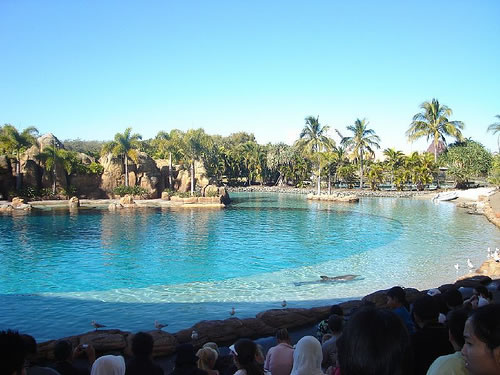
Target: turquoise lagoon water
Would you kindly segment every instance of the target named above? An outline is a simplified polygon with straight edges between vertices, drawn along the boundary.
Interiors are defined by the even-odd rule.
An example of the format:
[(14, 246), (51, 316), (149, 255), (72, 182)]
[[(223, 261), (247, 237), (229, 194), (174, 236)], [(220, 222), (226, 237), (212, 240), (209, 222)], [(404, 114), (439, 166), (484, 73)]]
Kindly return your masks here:
[[(110, 327), (133, 331), (153, 329), (154, 319), (170, 324), (167, 330), (174, 332), (203, 319), (225, 319), (234, 305), (238, 317), (249, 317), (267, 308), (279, 308), (284, 298), (290, 307), (311, 306), (360, 296), (395, 285), (424, 288), (454, 281), (456, 277), (468, 272), (466, 258), (478, 265), (486, 258), (486, 248), (499, 246), (500, 232), (482, 216), (467, 215), (450, 203), (435, 204), (426, 200), (379, 198), (364, 198), (357, 204), (339, 204), (324, 202), (308, 202), (302, 195), (233, 193), (233, 205), (223, 210), (189, 209), (140, 209), (133, 211), (81, 210), (75, 213), (64, 210), (36, 210), (29, 214), (0, 216), (0, 329), (13, 328), (33, 334), (39, 341), (81, 333), (91, 329), (89, 322), (94, 319)], [(318, 283), (319, 275), (334, 275), (359, 274), (358, 280), (341, 283)], [(453, 265), (457, 263), (462, 266), (457, 273)]]

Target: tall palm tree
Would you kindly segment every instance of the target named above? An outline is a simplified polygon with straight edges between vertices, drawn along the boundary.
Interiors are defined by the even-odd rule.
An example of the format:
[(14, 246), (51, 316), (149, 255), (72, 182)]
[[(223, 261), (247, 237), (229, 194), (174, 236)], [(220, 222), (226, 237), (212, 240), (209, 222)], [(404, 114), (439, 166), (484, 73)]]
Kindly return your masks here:
[(321, 169), (320, 153), (329, 149), (334, 145), (334, 141), (326, 135), (329, 129), (329, 126), (322, 126), (319, 122), (319, 116), (315, 118), (312, 116), (305, 117), (305, 125), (300, 134), (299, 145), (305, 150), (312, 155), (312, 157), (317, 159), (318, 167), (317, 194), (320, 195)]
[[(489, 125), (487, 131), (492, 133), (495, 134), (500, 132), (500, 121), (494, 123)], [(498, 138), (497, 136), (497, 143), (500, 153), (500, 134)], [(500, 115), (499, 115), (494, 116), (500, 120)]]
[(194, 195), (195, 183), (195, 161), (202, 159), (202, 154), (204, 150), (205, 145), (207, 136), (202, 128), (197, 129), (191, 129), (187, 131), (184, 135), (182, 144), (181, 149), (182, 154), (186, 161), (190, 164), (191, 186), (191, 195)]
[(461, 131), (464, 127), (464, 123), (461, 121), (450, 121), (449, 118), (452, 114), (452, 110), (445, 105), (441, 105), (437, 99), (433, 98), (431, 102), (427, 101), (421, 104), (420, 107), (422, 111), (414, 115), (412, 123), (406, 133), (410, 142), (426, 136), (427, 141), (431, 138), (434, 144), (434, 154), (435, 162), (437, 162), (438, 144), (441, 139), (446, 145), (446, 140), (445, 136), (451, 136), (459, 140), (463, 139)]
[(347, 130), (351, 131), (354, 135), (346, 137), (343, 137), (341, 143), (343, 145), (351, 151), (358, 158), (360, 165), (360, 189), (363, 189), (363, 161), (364, 155), (367, 151), (370, 155), (374, 155), (374, 148), (380, 148), (379, 144), (380, 140), (379, 136), (376, 135), (374, 130), (367, 128), (369, 122), (364, 119), (360, 120), (358, 117), (353, 125), (347, 126)]
[(383, 151), (384, 156), (386, 156), (385, 164), (388, 166), (391, 173), (391, 184), (393, 183), (395, 170), (400, 166), (401, 166), (403, 162), (404, 154), (402, 151), (397, 150), (393, 148), (388, 148)]
[(21, 173), (20, 154), (30, 147), (36, 144), (36, 138), (38, 135), (38, 130), (34, 127), (29, 127), (25, 129), (20, 133), (18, 131), (15, 127), (9, 124), (5, 124), (1, 129), (0, 136), (0, 148), (4, 149), (12, 157), (13, 157), (16, 163), (16, 190), (21, 189)]
[(103, 147), (102, 153), (106, 153), (111, 152), (115, 156), (121, 156), (123, 159), (125, 170), (125, 186), (129, 186), (128, 165), (128, 158), (129, 158), (136, 162), (138, 157), (137, 150), (139, 146), (139, 142), (143, 137), (139, 134), (131, 134), (132, 128), (128, 127), (124, 133), (116, 133), (113, 141), (106, 143)]

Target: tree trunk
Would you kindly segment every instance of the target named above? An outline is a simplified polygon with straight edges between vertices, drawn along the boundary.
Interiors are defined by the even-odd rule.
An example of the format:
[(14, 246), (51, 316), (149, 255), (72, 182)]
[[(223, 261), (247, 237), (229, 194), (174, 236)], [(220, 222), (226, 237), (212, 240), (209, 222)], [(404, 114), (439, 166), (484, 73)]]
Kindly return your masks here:
[(194, 174), (195, 170), (194, 163), (194, 159), (191, 163), (191, 193), (192, 197), (194, 194), (194, 190), (195, 178)]
[(434, 153), (435, 163), (437, 163), (437, 152), (439, 140), (436, 138), (434, 142)]
[(19, 191), (21, 188), (21, 176), (20, 163), (19, 150), (17, 150), (16, 170), (16, 191)]
[(318, 197), (321, 193), (321, 185), (320, 187), (321, 179), (321, 167), (319, 164), (318, 174), (317, 191)]
[(328, 195), (331, 195), (331, 174), (329, 170), (328, 179)]
[(360, 189), (364, 188), (363, 187), (363, 151), (361, 148), (360, 153)]
[(126, 154), (124, 155), (125, 173), (125, 186), (129, 187), (129, 183), (128, 168), (128, 158)]
[(168, 178), (169, 188), (172, 189), (172, 154), (173, 153), (169, 152), (169, 173)]

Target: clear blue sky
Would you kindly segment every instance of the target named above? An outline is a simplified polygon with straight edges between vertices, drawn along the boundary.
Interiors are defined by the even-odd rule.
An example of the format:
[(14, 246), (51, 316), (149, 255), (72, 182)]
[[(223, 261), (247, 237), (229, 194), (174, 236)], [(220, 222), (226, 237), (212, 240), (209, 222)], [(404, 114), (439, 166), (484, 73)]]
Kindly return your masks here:
[(254, 132), (259, 143), (284, 141), (289, 143), (296, 139), (308, 115), (319, 115), (322, 124), (343, 130), (357, 118), (366, 118), (382, 140), (382, 147), (395, 147), (407, 151), (424, 149), (427, 143), (408, 144), (404, 134), (421, 103), (434, 97), (454, 110), (452, 119), (465, 121), (465, 135), (481, 142), (492, 151), (497, 149), (496, 137), (485, 132), (500, 111), (500, 1), (307, 1), (100, 1), (0, 0), (0, 123), (10, 123), (21, 129), (33, 125), (42, 133), (52, 132), (60, 139), (74, 138), (108, 140), (129, 126), (148, 139), (161, 130), (203, 128), (210, 134), (228, 135), (238, 131)]

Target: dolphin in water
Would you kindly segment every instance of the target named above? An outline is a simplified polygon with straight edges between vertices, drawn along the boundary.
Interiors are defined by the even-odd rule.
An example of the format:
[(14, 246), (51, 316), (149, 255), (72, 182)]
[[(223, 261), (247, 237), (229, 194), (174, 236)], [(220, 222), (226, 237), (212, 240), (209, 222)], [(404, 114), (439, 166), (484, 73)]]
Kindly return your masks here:
[(294, 282), (294, 285), (297, 286), (315, 284), (329, 282), (343, 282), (356, 280), (360, 275), (356, 275), (348, 274), (347, 275), (343, 275), (335, 276), (331, 277), (322, 275), (320, 276), (320, 280), (311, 281), (299, 282)]

